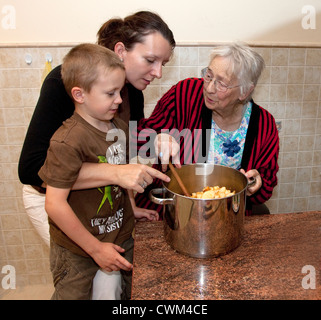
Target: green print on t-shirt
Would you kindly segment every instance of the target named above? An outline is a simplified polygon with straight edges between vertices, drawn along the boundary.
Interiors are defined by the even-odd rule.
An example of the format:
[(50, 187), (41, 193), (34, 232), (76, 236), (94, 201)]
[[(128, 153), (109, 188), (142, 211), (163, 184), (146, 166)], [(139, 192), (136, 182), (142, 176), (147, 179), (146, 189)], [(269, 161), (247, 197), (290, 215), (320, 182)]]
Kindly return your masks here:
[[(103, 194), (103, 198), (97, 211), (97, 215), (98, 214), (101, 208), (104, 204), (107, 198), (111, 207), (112, 210), (113, 208), (113, 203), (111, 193), (111, 186), (105, 186), (103, 192), (102, 188), (98, 188), (99, 192), (100, 192)], [(99, 162), (100, 163), (107, 163), (106, 157), (102, 156), (98, 156)]]

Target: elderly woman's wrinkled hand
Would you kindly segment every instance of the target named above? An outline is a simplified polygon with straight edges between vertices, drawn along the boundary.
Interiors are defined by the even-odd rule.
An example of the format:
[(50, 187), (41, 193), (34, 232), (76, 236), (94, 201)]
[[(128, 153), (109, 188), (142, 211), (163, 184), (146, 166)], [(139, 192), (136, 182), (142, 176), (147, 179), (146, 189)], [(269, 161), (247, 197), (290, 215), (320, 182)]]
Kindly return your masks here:
[(170, 160), (170, 158), (172, 158), (171, 162), (177, 167), (180, 168), (181, 166), (179, 157), (179, 153), (180, 147), (176, 140), (171, 135), (164, 133), (162, 133), (157, 135), (154, 141), (155, 151), (159, 158), (162, 164), (162, 170), (163, 172), (167, 171), (167, 167)]
[(251, 179), (255, 178), (255, 183), (247, 188), (246, 195), (249, 196), (253, 195), (255, 193), (261, 188), (262, 184), (262, 179), (259, 173), (256, 169), (252, 169), (246, 172), (245, 171), (244, 169), (240, 169), (240, 172), (244, 174), (247, 177), (248, 181), (251, 181)]

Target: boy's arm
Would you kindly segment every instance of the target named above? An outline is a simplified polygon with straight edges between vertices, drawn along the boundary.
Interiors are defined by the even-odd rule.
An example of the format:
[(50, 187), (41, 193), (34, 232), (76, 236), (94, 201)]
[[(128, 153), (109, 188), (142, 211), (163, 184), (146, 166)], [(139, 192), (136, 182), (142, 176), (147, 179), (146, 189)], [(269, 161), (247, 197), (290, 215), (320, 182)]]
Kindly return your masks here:
[(84, 251), (92, 257), (101, 268), (110, 271), (122, 269), (127, 270), (132, 269), (132, 265), (124, 258), (118, 252), (124, 252), (124, 249), (112, 243), (107, 243), (101, 242), (92, 235), (83, 225), (73, 211), (67, 201), (70, 189), (65, 189), (55, 188), (48, 185), (46, 193), (46, 202), (45, 207), (49, 216), (69, 238), (79, 245)]

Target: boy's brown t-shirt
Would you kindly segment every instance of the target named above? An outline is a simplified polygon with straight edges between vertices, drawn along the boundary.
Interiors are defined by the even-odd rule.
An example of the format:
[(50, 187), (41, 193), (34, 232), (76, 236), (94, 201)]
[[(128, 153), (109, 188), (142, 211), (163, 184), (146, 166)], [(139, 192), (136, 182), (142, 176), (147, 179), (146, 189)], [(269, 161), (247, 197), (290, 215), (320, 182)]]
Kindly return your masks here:
[[(115, 129), (111, 130), (106, 134), (87, 123), (82, 117), (75, 112), (71, 118), (67, 119), (51, 138), (46, 160), (39, 172), (40, 178), (50, 186), (58, 188), (71, 188), (77, 178), (83, 162), (106, 162), (112, 164), (125, 164), (128, 160), (128, 126), (120, 119), (112, 119)], [(119, 245), (131, 236), (134, 226), (134, 217), (127, 191), (117, 185), (111, 185), (97, 188), (82, 190), (71, 190), (68, 199), (69, 204), (79, 219), (89, 232), (102, 242), (110, 242)], [(50, 236), (56, 243), (79, 255), (89, 256), (75, 243), (49, 218)]]

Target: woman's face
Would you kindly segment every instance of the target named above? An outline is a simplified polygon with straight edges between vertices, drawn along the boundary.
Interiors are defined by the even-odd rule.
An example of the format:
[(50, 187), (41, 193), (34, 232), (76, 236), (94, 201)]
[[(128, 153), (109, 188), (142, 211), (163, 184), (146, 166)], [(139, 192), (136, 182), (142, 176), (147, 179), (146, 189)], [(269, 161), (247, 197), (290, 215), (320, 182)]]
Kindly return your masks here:
[(126, 71), (126, 80), (139, 90), (143, 90), (156, 78), (158, 79), (162, 77), (162, 67), (169, 61), (172, 54), (172, 48), (169, 42), (158, 32), (155, 32), (144, 37), (144, 43), (136, 43), (130, 51), (124, 50), (122, 53), (121, 58), (123, 59)]
[(217, 90), (214, 84), (214, 81), (206, 82), (204, 80), (204, 88), (203, 92), (205, 104), (210, 110), (215, 110), (218, 112), (223, 111), (234, 107), (238, 103), (239, 99), (241, 100), (240, 90), (238, 81), (234, 75), (229, 72), (230, 68), (230, 63), (228, 59), (223, 57), (215, 57), (211, 62), (208, 68), (212, 78), (217, 81), (219, 81), (225, 85), (230, 87), (237, 86), (233, 88), (228, 88), (226, 92), (221, 92)]

